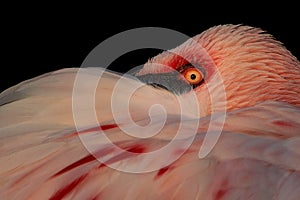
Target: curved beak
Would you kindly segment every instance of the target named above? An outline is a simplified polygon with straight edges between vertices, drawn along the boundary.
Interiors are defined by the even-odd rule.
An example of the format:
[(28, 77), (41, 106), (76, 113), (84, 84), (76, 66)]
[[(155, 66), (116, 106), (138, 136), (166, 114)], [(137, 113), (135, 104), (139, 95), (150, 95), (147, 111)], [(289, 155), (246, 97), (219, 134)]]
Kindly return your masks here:
[(136, 76), (139, 80), (149, 85), (151, 85), (157, 88), (160, 88), (165, 89), (173, 93), (179, 95), (188, 92), (193, 89), (192, 86), (182, 79), (180, 79), (180, 74), (176, 71), (177, 72), (160, 73), (154, 74), (150, 74), (140, 75)]

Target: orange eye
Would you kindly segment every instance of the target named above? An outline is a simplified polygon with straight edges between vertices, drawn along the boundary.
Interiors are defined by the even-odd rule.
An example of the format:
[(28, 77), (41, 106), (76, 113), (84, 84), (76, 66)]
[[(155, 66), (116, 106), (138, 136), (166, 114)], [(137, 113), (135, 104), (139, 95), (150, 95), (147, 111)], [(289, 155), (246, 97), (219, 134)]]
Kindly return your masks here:
[(187, 72), (184, 72), (184, 76), (185, 78), (190, 84), (195, 85), (200, 83), (203, 79), (204, 78), (202, 73), (198, 70), (194, 68), (192, 68), (185, 71)]

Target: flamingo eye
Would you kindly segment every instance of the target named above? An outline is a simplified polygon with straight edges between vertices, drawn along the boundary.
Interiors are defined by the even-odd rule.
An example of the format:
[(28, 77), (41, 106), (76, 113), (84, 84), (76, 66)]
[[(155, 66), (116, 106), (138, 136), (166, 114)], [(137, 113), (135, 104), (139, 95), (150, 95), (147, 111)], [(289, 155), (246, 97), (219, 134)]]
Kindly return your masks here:
[(185, 79), (192, 85), (196, 85), (200, 83), (204, 78), (203, 73), (198, 70), (194, 68), (190, 68), (185, 71), (183, 75), (184, 75)]

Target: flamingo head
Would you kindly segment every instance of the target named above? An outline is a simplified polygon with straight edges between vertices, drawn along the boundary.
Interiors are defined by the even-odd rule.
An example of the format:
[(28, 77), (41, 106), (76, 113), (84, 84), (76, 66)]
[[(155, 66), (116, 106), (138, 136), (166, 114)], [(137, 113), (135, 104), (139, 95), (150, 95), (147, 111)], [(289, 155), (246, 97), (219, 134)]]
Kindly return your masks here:
[(254, 28), (249, 26), (235, 25), (219, 25), (211, 28), (201, 34), (190, 39), (178, 47), (169, 51), (166, 51), (149, 60), (136, 75), (143, 81), (156, 87), (166, 89), (178, 95), (185, 96), (193, 92), (197, 96), (202, 115), (208, 115), (215, 111), (224, 109), (229, 110), (251, 106), (260, 102), (267, 101), (283, 101), (296, 105), (300, 105), (299, 92), (300, 94), (300, 67), (299, 62), (281, 43), (277, 41), (270, 35), (258, 28)]

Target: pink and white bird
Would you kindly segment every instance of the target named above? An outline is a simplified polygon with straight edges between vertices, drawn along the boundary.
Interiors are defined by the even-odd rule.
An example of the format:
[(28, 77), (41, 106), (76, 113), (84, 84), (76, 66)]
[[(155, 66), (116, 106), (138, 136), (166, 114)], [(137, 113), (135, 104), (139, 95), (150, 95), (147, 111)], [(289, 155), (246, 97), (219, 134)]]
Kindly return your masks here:
[[(204, 199), (208, 200), (263, 199), (300, 200), (300, 63), (282, 44), (260, 29), (241, 25), (219, 25), (211, 28), (189, 40), (173, 50), (167, 51), (151, 59), (135, 74), (141, 81), (97, 68), (69, 68), (49, 73), (23, 82), (0, 93), (0, 200), (23, 199), (99, 199)], [(210, 148), (202, 157), (198, 152), (206, 148)], [(211, 144), (209, 138), (216, 138), (215, 143)], [(158, 130), (156, 134), (151, 135), (152, 130)], [(95, 88), (90, 87), (93, 83), (97, 83)], [(161, 105), (157, 109), (152, 105)], [(138, 88), (133, 93), (132, 88)], [(179, 129), (181, 134), (177, 138)]]

